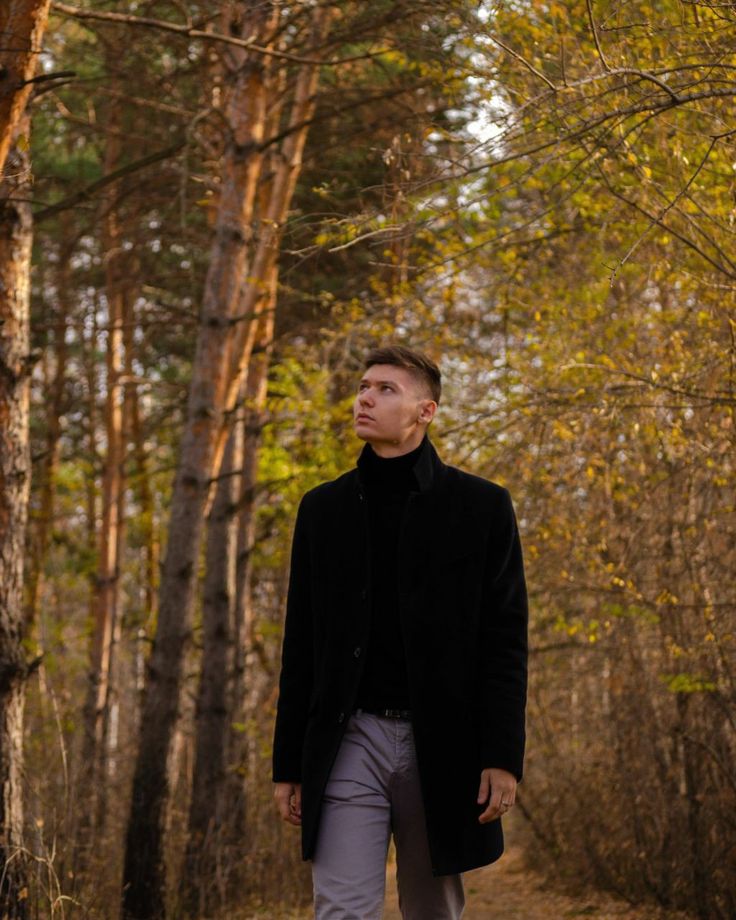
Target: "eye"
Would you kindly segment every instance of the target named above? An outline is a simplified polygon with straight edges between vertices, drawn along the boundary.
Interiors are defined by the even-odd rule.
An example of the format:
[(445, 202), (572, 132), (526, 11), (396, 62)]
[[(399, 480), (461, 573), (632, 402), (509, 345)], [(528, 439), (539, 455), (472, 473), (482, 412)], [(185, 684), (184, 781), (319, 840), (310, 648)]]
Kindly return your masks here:
[(388, 390), (389, 392), (393, 392), (393, 388), (391, 386), (387, 385), (383, 385), (382, 388), (384, 390)]

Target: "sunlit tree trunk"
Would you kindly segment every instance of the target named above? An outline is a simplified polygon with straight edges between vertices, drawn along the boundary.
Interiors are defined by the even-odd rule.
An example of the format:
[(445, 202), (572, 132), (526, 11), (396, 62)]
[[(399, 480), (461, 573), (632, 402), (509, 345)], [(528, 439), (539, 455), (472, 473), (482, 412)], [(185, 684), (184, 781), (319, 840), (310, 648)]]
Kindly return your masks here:
[[(227, 52), (231, 85), (225, 116), (228, 130), (215, 232), (204, 292), (179, 463), (172, 496), (167, 549), (161, 577), (157, 630), (148, 666), (125, 854), (123, 916), (133, 918), (163, 917), (164, 910), (163, 824), (169, 789), (167, 767), (177, 720), (184, 653), (190, 636), (196, 572), (203, 523), (213, 475), (217, 474), (215, 447), (224, 422), (225, 397), (231, 360), (232, 319), (241, 301), (241, 286), (248, 273), (247, 256), (257, 184), (262, 156), (259, 146), (263, 139), (266, 105), (263, 56), (247, 57), (238, 49)], [(245, 39), (266, 40), (278, 16), (273, 4), (250, 1), (226, 6), (224, 29)]]
[(24, 691), (28, 670), (24, 650), (23, 565), (30, 484), (29, 419), (30, 376), (30, 272), (32, 248), (32, 218), (30, 206), (30, 160), (28, 155), (30, 120), (26, 108), (48, 15), (49, 0), (10, 0), (0, 6), (0, 177), (7, 176), (0, 186), (0, 915), (11, 920), (28, 916), (27, 860), (23, 845), (23, 805), (22, 792)]
[(133, 357), (135, 353), (134, 332), (136, 326), (135, 299), (134, 292), (130, 291), (125, 299), (124, 345), (125, 365), (124, 405), (126, 422), (124, 429), (129, 432), (131, 441), (132, 467), (130, 486), (136, 498), (138, 525), (143, 545), (142, 576), (139, 580), (140, 604), (144, 619), (139, 625), (142, 629), (156, 620), (156, 590), (158, 574), (159, 552), (156, 525), (156, 513), (149, 458), (147, 453), (139, 389), (133, 365)]
[[(102, 475), (101, 514), (98, 531), (97, 571), (94, 586), (94, 617), (87, 696), (84, 711), (84, 733), (82, 767), (85, 784), (90, 792), (85, 796), (80, 829), (90, 844), (94, 829), (96, 807), (103, 794), (105, 779), (105, 746), (114, 638), (118, 613), (118, 581), (120, 538), (120, 513), (123, 490), (123, 467), (124, 455), (121, 376), (123, 368), (122, 337), (124, 284), (121, 237), (113, 201), (118, 186), (113, 185), (103, 225), (105, 259), (105, 298), (107, 314), (105, 401), (105, 450)], [(119, 120), (114, 113), (108, 126), (105, 171), (110, 173), (118, 162), (120, 150)]]
[(6, 161), (16, 129), (22, 121), (32, 87), (31, 81), (37, 69), (39, 53), (47, 23), (50, 0), (5, 0), (0, 6), (0, 176), (5, 171)]
[[(149, 663), (126, 846), (123, 906), (124, 916), (142, 918), (161, 916), (164, 909), (163, 820), (168, 794), (167, 762), (177, 718), (183, 658), (191, 627), (196, 565), (212, 478), (219, 470), (227, 435), (226, 412), (233, 408), (245, 377), (256, 332), (258, 315), (276, 263), (283, 227), (302, 162), (302, 154), (314, 103), (319, 68), (312, 62), (299, 65), (287, 135), (282, 145), (283, 167), (276, 176), (267, 212), (259, 212), (259, 236), (252, 262), (247, 259), (267, 119), (268, 83), (263, 56), (247, 56), (231, 50), (233, 83), (225, 115), (230, 134), (226, 145), (215, 235), (206, 281), (179, 463), (173, 491), (167, 551), (162, 574), (157, 632)], [(228, 7), (225, 32), (268, 41), (279, 16), (275, 5), (249, 2)], [(331, 13), (317, 6), (312, 14), (311, 46), (320, 48)]]
[(238, 505), (238, 531), (236, 565), (236, 590), (234, 612), (234, 653), (233, 676), (229, 705), (230, 712), (228, 748), (227, 813), (230, 837), (234, 844), (242, 843), (246, 836), (247, 794), (245, 782), (248, 753), (248, 739), (244, 726), (248, 718), (248, 700), (253, 698), (252, 685), (256, 675), (255, 660), (262, 657), (261, 644), (255, 634), (255, 615), (252, 592), (252, 558), (256, 540), (257, 478), (259, 449), (265, 417), (268, 375), (272, 349), (276, 295), (276, 270), (273, 271), (267, 304), (262, 313), (249, 368), (242, 418), (239, 422), (242, 429), (243, 446)]
[[(29, 322), (30, 300), (30, 266), (32, 243), (32, 217), (28, 199), (30, 195), (30, 162), (24, 145), (12, 149), (8, 157), (8, 177), (0, 186), (0, 917), (14, 919), (27, 917), (27, 859), (23, 844), (23, 808), (22, 785), (24, 693), (29, 670), (24, 651), (23, 566), (31, 470), (29, 445), (30, 345)], [(30, 128), (26, 114), (17, 125), (25, 137)]]
[[(254, 280), (245, 290), (239, 314), (248, 317), (258, 317), (271, 301), (270, 292), (278, 280), (277, 269), (279, 251), (285, 224), (302, 164), (303, 153), (308, 133), (308, 126), (315, 109), (319, 70), (316, 66), (302, 65), (297, 76), (286, 136), (281, 146), (278, 157), (274, 157), (274, 166), (267, 206), (259, 214), (260, 224), (258, 242), (252, 262), (251, 276)], [(247, 376), (249, 361), (258, 328), (257, 322), (238, 323), (234, 346), (231, 353), (232, 364), (225, 404), (231, 410)], [(332, 13), (329, 9), (316, 7), (313, 13), (311, 43), (314, 47), (320, 47), (328, 30)], [(217, 449), (218, 455), (224, 447), (224, 432), (220, 432)]]

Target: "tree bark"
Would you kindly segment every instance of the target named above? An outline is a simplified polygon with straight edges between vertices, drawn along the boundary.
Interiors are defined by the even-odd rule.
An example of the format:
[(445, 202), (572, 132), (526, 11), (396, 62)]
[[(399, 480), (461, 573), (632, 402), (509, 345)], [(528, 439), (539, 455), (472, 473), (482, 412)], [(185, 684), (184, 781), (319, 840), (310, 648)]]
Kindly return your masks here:
[(202, 616), (203, 624), (203, 642), (202, 663), (196, 710), (196, 746), (185, 865), (182, 881), (185, 909), (189, 916), (213, 916), (216, 912), (216, 871), (225, 815), (226, 748), (228, 732), (228, 696), (233, 664), (233, 611), (235, 595), (235, 555), (237, 531), (236, 508), (237, 480), (233, 473), (241, 466), (242, 434), (238, 426), (233, 426), (221, 467), (216, 495), (209, 517), (207, 532), (206, 565)]
[[(102, 505), (97, 544), (97, 568), (94, 586), (94, 627), (90, 650), (90, 666), (85, 707), (82, 765), (84, 784), (89, 791), (85, 797), (80, 820), (80, 830), (83, 847), (93, 842), (97, 804), (104, 796), (106, 745), (111, 670), (117, 617), (121, 503), (124, 488), (123, 475), (124, 450), (121, 376), (123, 367), (122, 344), (124, 269), (122, 262), (122, 248), (117, 215), (111, 203), (119, 188), (112, 185), (103, 224), (103, 246), (105, 253), (105, 301), (107, 307), (105, 433), (106, 450), (103, 464)], [(120, 148), (119, 119), (113, 110), (108, 127), (105, 160), (105, 173), (112, 171), (118, 163)]]
[(30, 482), (29, 411), (30, 385), (30, 273), (32, 249), (32, 217), (30, 203), (29, 117), (26, 110), (39, 50), (48, 17), (49, 0), (11, 0), (0, 8), (0, 178), (7, 175), (0, 185), (0, 915), (8, 920), (24, 920), (28, 915), (28, 862), (23, 843), (23, 805), (22, 784), (24, 696), (29, 669), (24, 652), (23, 568)]
[[(13, 148), (8, 158), (9, 176), (0, 187), (0, 917), (19, 920), (28, 916), (27, 862), (23, 841), (23, 808), (22, 785), (24, 694), (29, 668), (24, 654), (23, 567), (31, 471), (29, 443), (30, 347), (29, 319), (30, 309), (30, 267), (32, 244), (32, 217), (29, 203), (30, 167), (26, 144)], [(31, 129), (26, 114), (18, 123), (19, 131), (25, 134)]]
[[(124, 416), (127, 420), (125, 430), (130, 432), (133, 469), (130, 478), (138, 509), (138, 519), (144, 545), (141, 577), (139, 581), (143, 616), (137, 625), (142, 629), (156, 621), (156, 592), (159, 558), (159, 547), (157, 538), (155, 505), (149, 458), (147, 454), (139, 393), (132, 360), (135, 353), (134, 330), (136, 322), (134, 299), (129, 293), (125, 300), (124, 344), (126, 381), (124, 389)], [(134, 265), (133, 274), (138, 276), (138, 270)]]
[[(167, 765), (178, 714), (182, 666), (191, 627), (196, 565), (201, 542), (202, 526), (210, 498), (212, 477), (217, 476), (226, 442), (226, 413), (233, 408), (247, 371), (260, 309), (266, 301), (286, 217), (299, 172), (318, 78), (316, 63), (299, 65), (290, 122), (291, 131), (281, 147), (284, 166), (276, 175), (267, 213), (259, 213), (259, 240), (250, 268), (247, 263), (256, 192), (262, 161), (269, 86), (263, 56), (249, 56), (237, 49), (230, 49), (228, 65), (234, 81), (226, 112), (229, 136), (224, 158), (223, 181), (190, 386), (188, 409), (172, 499), (168, 546), (162, 574), (157, 632), (149, 663), (126, 846), (122, 916), (139, 920), (164, 916), (163, 818), (169, 790)], [(279, 18), (275, 4), (250, 1), (228, 7), (227, 32), (268, 41)], [(330, 11), (316, 6), (312, 15), (312, 45), (320, 48), (330, 20)]]
[[(257, 318), (271, 301), (271, 293), (278, 281), (277, 267), (279, 250), (285, 224), (298, 177), (301, 171), (309, 123), (314, 115), (319, 72), (316, 66), (302, 65), (298, 73), (289, 120), (289, 131), (283, 142), (271, 182), (272, 186), (268, 198), (268, 206), (260, 217), (260, 232), (251, 272), (254, 281), (245, 290), (240, 310), (240, 316)], [(232, 410), (247, 374), (249, 361), (258, 326), (256, 321), (238, 323), (232, 353), (232, 365), (225, 403), (228, 410)], [(319, 48), (327, 34), (333, 10), (317, 6), (313, 12), (311, 41), (314, 47)], [(224, 435), (221, 431), (216, 450), (218, 456), (224, 447)]]
[(61, 451), (62, 426), (61, 422), (65, 409), (67, 365), (69, 350), (66, 338), (67, 322), (71, 315), (70, 292), (70, 264), (71, 252), (65, 249), (60, 254), (54, 280), (57, 304), (52, 325), (53, 333), (50, 346), (45, 357), (47, 363), (43, 389), (48, 395), (46, 418), (44, 458), (38, 475), (40, 496), (39, 507), (33, 528), (32, 555), (27, 566), (26, 593), (26, 633), (30, 634), (36, 621), (44, 585), (44, 569), (51, 535), (53, 531), (56, 494), (56, 482)]
[(257, 478), (259, 446), (265, 418), (268, 375), (272, 350), (276, 299), (276, 273), (274, 269), (267, 305), (262, 314), (248, 372), (243, 418), (241, 422), (243, 445), (238, 506), (238, 533), (236, 563), (236, 589), (234, 615), (234, 662), (229, 708), (230, 712), (228, 745), (227, 804), (226, 809), (229, 839), (242, 842), (246, 836), (247, 794), (245, 779), (247, 775), (248, 739), (243, 727), (248, 718), (248, 701), (257, 697), (253, 683), (255, 675), (254, 656), (263, 659), (262, 646), (255, 634), (255, 621), (252, 592), (252, 556), (256, 541)]
[[(140, 919), (163, 917), (165, 893), (163, 825), (169, 790), (168, 763), (177, 720), (184, 653), (190, 636), (197, 560), (212, 477), (216, 474), (215, 449), (224, 421), (224, 400), (231, 357), (233, 315), (240, 302), (243, 280), (247, 275), (247, 255), (260, 163), (266, 113), (266, 95), (262, 57), (249, 57), (238, 48), (227, 51), (232, 85), (226, 112), (229, 133), (224, 158), (224, 173), (209, 267), (206, 279), (186, 417), (172, 499), (167, 548), (161, 580), (157, 631), (148, 665), (125, 857), (123, 903), (123, 917)], [(272, 33), (278, 12), (273, 4), (250, 0), (226, 7), (228, 32), (257, 40)]]
[(36, 70), (40, 49), (47, 23), (50, 0), (6, 0), (0, 7), (0, 177), (5, 170), (6, 162), (14, 135), (23, 118), (32, 87), (31, 81)]

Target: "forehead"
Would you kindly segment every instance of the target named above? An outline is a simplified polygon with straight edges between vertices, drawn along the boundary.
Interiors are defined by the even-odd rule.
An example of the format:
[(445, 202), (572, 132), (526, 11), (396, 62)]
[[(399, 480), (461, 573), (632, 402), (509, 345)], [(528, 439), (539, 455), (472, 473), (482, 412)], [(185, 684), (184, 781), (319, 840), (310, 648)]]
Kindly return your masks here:
[(361, 382), (365, 381), (372, 383), (392, 383), (404, 387), (410, 387), (414, 382), (414, 377), (408, 369), (392, 365), (376, 364), (367, 369), (363, 374), (361, 378)]

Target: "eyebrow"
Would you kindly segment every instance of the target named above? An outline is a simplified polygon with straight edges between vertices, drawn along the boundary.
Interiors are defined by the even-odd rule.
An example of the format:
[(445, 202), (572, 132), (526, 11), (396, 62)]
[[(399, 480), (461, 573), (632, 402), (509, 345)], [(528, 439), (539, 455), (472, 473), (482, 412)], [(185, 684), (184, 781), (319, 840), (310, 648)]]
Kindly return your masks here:
[(396, 381), (390, 379), (373, 381), (368, 378), (364, 377), (359, 381), (359, 384), (366, 383), (374, 383), (377, 385), (389, 384), (398, 387), (401, 385)]

